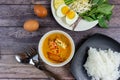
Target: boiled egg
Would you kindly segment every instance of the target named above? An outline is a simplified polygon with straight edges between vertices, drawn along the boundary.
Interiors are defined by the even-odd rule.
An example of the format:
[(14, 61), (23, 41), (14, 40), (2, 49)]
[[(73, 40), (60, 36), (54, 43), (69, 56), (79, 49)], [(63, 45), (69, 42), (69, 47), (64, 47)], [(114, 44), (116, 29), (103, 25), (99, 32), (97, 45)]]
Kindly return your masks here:
[(57, 16), (61, 18), (62, 17), (63, 17), (68, 13), (70, 9), (67, 5), (63, 4), (59, 6), (56, 12)]
[(70, 25), (74, 23), (74, 21), (75, 23), (78, 18), (79, 17), (77, 13), (72, 10), (70, 10), (66, 15), (66, 23)]

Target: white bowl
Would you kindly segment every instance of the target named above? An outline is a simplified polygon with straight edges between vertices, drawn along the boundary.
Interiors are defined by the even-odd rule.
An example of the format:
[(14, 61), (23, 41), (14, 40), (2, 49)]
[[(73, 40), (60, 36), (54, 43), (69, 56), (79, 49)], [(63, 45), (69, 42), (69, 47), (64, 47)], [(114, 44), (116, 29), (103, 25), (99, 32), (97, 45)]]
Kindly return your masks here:
[[(41, 39), (40, 39), (38, 47), (38, 51), (41, 58), (45, 63), (51, 66), (56, 67), (60, 67), (65, 65), (70, 62), (70, 61), (73, 57), (75, 50), (75, 46), (73, 40), (70, 36), (70, 35), (63, 31), (58, 30), (55, 30), (47, 32)], [(71, 53), (67, 60), (63, 61), (65, 62), (57, 63), (53, 63), (47, 60), (44, 55), (42, 51), (42, 48), (43, 42), (46, 38), (47, 37), (51, 34), (53, 34), (54, 33), (60, 33), (66, 36), (70, 41), (72, 49)]]

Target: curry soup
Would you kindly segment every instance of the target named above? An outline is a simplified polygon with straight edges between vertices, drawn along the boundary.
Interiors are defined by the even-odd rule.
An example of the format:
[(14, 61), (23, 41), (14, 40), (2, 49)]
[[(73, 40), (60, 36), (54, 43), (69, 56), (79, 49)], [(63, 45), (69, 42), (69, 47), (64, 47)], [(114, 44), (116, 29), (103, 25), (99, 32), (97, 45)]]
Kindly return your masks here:
[(71, 48), (72, 50), (71, 45), (71, 44), (69, 40), (64, 34), (58, 33), (55, 33), (51, 34), (48, 36), (46, 38), (43, 42), (42, 48), (43, 52), (44, 55), (47, 60), (53, 63), (57, 63), (64, 62), (67, 58), (68, 60), (68, 56), (69, 57), (71, 53)]

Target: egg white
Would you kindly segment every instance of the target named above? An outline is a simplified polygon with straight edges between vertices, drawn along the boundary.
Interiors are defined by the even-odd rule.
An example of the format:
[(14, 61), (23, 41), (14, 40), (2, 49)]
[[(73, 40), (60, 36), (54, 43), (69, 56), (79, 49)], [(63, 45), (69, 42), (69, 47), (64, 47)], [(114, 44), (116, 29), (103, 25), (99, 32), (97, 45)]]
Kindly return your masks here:
[(77, 13), (75, 11), (75, 17), (73, 19), (69, 19), (66, 15), (66, 23), (70, 25), (71, 25), (75, 22), (77, 21), (78, 17), (79, 17)]
[(65, 16), (66, 15), (62, 13), (62, 9), (64, 6), (68, 6), (64, 4), (63, 4), (59, 6), (56, 12), (56, 14), (59, 18), (60, 16), (60, 18)]

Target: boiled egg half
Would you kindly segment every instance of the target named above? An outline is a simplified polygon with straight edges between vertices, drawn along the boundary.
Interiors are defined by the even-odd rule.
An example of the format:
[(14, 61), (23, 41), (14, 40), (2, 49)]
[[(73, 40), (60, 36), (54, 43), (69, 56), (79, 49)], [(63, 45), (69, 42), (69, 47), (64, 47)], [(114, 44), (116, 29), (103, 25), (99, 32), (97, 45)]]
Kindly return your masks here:
[(63, 4), (59, 6), (56, 13), (58, 17), (63, 17), (68, 13), (70, 9), (67, 5)]
[(66, 15), (66, 23), (70, 25), (74, 23), (76, 20), (77, 22), (78, 17), (79, 17), (77, 13), (72, 10), (70, 10)]
[(63, 4), (59, 6), (56, 12), (57, 16), (61, 18), (64, 17), (65, 17), (65, 19), (66, 23), (70, 25), (74, 23), (78, 18), (79, 17), (77, 13), (69, 8), (66, 4)]

